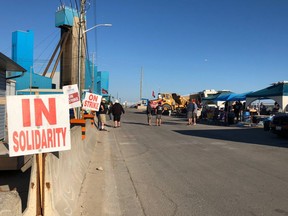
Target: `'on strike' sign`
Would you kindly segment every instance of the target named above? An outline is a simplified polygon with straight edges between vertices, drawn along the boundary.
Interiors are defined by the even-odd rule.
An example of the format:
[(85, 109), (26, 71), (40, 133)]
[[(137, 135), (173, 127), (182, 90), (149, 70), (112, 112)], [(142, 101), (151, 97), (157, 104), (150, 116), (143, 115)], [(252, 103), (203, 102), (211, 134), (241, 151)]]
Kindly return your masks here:
[(95, 94), (91, 93), (86, 92), (85, 98), (82, 102), (83, 106), (82, 105), (82, 109), (86, 110), (99, 111), (101, 100), (102, 96), (100, 95)]
[(47, 95), (11, 96), (7, 96), (8, 131), (9, 143), (9, 156), (18, 156), (39, 153), (61, 151), (71, 149), (70, 129), (69, 108), (68, 100), (66, 95), (60, 94), (62, 95)]

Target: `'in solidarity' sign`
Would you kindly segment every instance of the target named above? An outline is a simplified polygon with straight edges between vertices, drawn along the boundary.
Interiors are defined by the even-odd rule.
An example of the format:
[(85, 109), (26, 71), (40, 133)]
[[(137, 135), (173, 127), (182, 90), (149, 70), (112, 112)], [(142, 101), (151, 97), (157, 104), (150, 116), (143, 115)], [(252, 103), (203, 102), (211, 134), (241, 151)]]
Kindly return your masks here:
[(62, 94), (60, 95), (45, 95), (13, 96), (7, 96), (8, 131), (9, 143), (9, 156), (18, 156), (39, 153), (61, 151), (71, 149), (70, 130), (69, 107), (67, 96)]

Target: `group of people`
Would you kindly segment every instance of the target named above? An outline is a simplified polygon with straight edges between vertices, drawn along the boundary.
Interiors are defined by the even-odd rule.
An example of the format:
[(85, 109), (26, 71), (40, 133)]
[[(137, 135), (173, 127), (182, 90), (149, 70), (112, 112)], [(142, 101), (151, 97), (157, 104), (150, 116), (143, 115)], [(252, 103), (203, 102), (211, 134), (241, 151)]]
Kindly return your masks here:
[(111, 121), (113, 115), (114, 127), (115, 128), (120, 127), (121, 123), (120, 124), (121, 116), (121, 115), (125, 113), (123, 106), (120, 104), (118, 100), (115, 100), (114, 104), (110, 102), (108, 105), (105, 98), (102, 98), (99, 110), (96, 114), (98, 118), (98, 129), (101, 131), (107, 131), (105, 127), (106, 125), (106, 115), (108, 114)]
[[(151, 126), (152, 124), (152, 113), (155, 112), (156, 116), (156, 126), (161, 126), (162, 122), (162, 115), (164, 111), (163, 105), (159, 101), (157, 106), (154, 110), (151, 106), (150, 101), (148, 101), (147, 109), (146, 110), (148, 125)], [(198, 107), (194, 99), (192, 99), (188, 104), (186, 110), (187, 108), (187, 117), (188, 121), (187, 125), (196, 125), (197, 117), (197, 113)]]
[[(162, 122), (162, 115), (164, 111), (164, 109), (161, 103), (162, 102), (158, 102), (158, 104), (156, 108), (155, 107), (156, 121), (156, 126), (161, 126)], [(147, 117), (148, 125), (151, 126), (152, 124), (152, 114), (154, 111), (154, 110), (151, 106), (150, 101), (148, 101), (146, 112), (147, 113)]]

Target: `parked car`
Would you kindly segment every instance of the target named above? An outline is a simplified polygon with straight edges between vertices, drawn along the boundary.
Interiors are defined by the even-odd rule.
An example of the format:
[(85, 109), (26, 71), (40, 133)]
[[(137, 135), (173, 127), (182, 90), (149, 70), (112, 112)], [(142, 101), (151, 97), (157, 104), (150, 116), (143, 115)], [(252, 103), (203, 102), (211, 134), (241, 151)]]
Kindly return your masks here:
[(288, 136), (288, 113), (282, 113), (274, 116), (270, 124), (270, 128), (271, 132), (272, 132), (280, 136)]

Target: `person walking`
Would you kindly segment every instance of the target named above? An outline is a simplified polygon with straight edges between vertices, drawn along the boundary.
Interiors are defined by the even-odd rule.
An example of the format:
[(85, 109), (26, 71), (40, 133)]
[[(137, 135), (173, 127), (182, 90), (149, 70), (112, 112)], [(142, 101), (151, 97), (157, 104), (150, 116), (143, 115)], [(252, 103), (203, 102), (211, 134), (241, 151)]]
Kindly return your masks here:
[(109, 120), (112, 120), (112, 109), (113, 103), (110, 101), (108, 106), (108, 110)]
[(194, 110), (194, 105), (192, 99), (191, 99), (186, 108), (187, 110), (187, 117), (188, 121), (187, 125), (192, 125), (193, 121), (192, 123), (193, 112)]
[(115, 99), (115, 102), (112, 107), (112, 113), (114, 120), (113, 118), (114, 122), (114, 128), (120, 127), (120, 125), (121, 115), (125, 113), (125, 112), (122, 106), (117, 99), (116, 101)]
[(151, 124), (152, 118), (152, 108), (149, 100), (148, 102), (146, 111), (148, 124), (149, 126), (153, 125)]
[(196, 100), (192, 100), (193, 106), (192, 119), (193, 125), (196, 125), (197, 117), (198, 106), (197, 105), (195, 101)]
[(106, 116), (108, 109), (108, 107), (106, 103), (106, 99), (104, 98), (102, 98), (99, 110), (100, 123), (100, 127), (99, 130), (102, 131), (108, 131), (105, 128), (106, 120)]
[(157, 107), (156, 108), (156, 126), (161, 126), (162, 122), (162, 114), (164, 111), (163, 107), (161, 103), (162, 102), (159, 102)]

